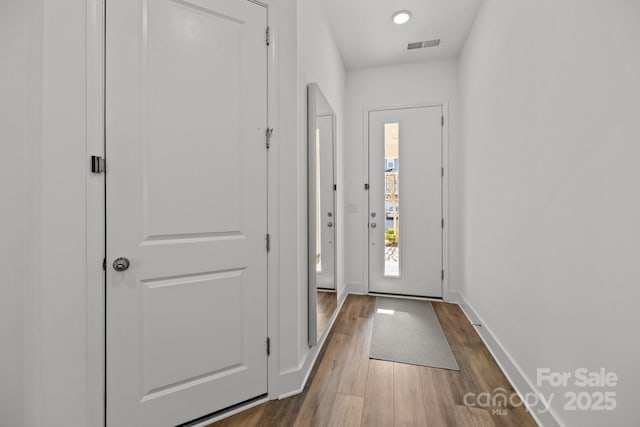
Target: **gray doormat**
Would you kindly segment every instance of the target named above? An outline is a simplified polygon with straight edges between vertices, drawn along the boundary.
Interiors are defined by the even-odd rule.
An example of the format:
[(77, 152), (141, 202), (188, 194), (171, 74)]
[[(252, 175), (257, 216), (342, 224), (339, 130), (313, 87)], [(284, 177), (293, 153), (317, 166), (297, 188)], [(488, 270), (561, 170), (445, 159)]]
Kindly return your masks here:
[(392, 298), (376, 297), (376, 312), (374, 313), (370, 358), (452, 370), (459, 370), (458, 366), (431, 303), (427, 301)]

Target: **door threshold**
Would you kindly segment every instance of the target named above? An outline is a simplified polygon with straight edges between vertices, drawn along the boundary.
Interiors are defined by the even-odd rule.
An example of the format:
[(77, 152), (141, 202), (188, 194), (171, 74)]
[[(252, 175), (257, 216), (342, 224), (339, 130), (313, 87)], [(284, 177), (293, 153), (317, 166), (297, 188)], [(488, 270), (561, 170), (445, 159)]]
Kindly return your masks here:
[(267, 393), (220, 410), (203, 416), (191, 421), (181, 424), (175, 427), (204, 427), (228, 417), (247, 410), (269, 401)]
[(405, 299), (420, 300), (440, 302), (445, 302), (443, 298), (441, 297), (418, 296), (412, 295), (398, 294), (379, 292), (375, 292), (369, 291), (367, 295), (374, 296), (387, 297), (392, 298)]

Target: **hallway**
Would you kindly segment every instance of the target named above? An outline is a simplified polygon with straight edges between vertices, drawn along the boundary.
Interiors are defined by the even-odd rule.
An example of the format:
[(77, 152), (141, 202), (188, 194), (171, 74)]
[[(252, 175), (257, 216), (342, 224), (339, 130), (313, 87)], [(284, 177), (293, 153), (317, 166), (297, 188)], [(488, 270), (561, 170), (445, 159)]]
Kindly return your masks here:
[[(1, 0), (0, 9), (0, 197), (0, 427), (424, 426), (640, 427), (637, 405), (640, 386), (640, 285), (640, 196), (640, 0), (399, 0)], [(434, 300), (413, 311), (383, 307), (376, 295)], [(428, 363), (441, 348), (448, 364)], [(397, 305), (422, 305), (397, 298)]]
[(513, 389), (458, 305), (443, 303), (432, 303), (460, 367), (460, 372), (369, 359), (371, 325), (375, 307), (375, 296), (348, 295), (302, 394), (285, 399), (271, 401), (211, 425), (218, 427), (245, 426), (394, 426), (454, 426), (458, 427), (513, 426), (526, 427), (537, 425), (523, 406), (502, 410), (502, 415), (491, 415), (492, 408), (482, 409), (463, 406), (464, 394), (489, 392), (502, 387), (507, 395), (513, 394)]

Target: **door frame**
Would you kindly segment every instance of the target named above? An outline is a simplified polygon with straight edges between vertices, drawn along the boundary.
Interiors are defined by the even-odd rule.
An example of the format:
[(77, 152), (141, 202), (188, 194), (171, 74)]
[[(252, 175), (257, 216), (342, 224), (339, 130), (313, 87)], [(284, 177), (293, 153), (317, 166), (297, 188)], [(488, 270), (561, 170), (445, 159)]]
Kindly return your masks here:
[[(106, 231), (105, 174), (92, 174), (87, 158), (86, 177), (86, 290), (87, 326), (86, 330), (87, 392), (86, 425), (92, 427), (106, 427), (106, 273), (103, 268), (106, 252)], [(105, 68), (106, 64), (105, 49), (106, 32), (105, 17), (107, 0), (88, 0), (86, 12), (86, 143), (87, 155), (105, 156)], [(274, 399), (278, 397), (278, 362), (279, 358), (278, 309), (279, 266), (280, 260), (279, 245), (272, 244), (267, 257), (267, 331), (272, 343), (271, 352), (267, 360), (267, 397), (261, 400)], [(279, 109), (278, 60), (279, 28), (277, 0), (245, 0), (267, 8), (267, 24), (270, 29), (270, 40), (267, 57), (267, 88), (268, 94), (267, 127), (275, 127), (280, 121)], [(267, 153), (267, 232), (272, 236), (279, 236), (278, 176), (280, 149), (278, 129), (271, 135), (271, 145)], [(210, 422), (217, 417), (213, 416), (205, 421)], [(232, 412), (246, 409), (242, 406)], [(247, 407), (258, 403), (252, 402)]]
[[(363, 113), (363, 134), (362, 149), (363, 157), (362, 218), (364, 231), (362, 243), (363, 253), (363, 276), (368, 294), (377, 295), (379, 294), (370, 292), (369, 269), (369, 190), (364, 188), (364, 184), (369, 184), (369, 117), (371, 112), (427, 107), (441, 107), (444, 120), (442, 128), (442, 166), (444, 170), (444, 175), (442, 179), (442, 213), (444, 221), (442, 244), (442, 267), (444, 271), (444, 278), (442, 282), (442, 300), (450, 301), (449, 282), (450, 271), (449, 266), (449, 230), (450, 226), (449, 209), (449, 102), (445, 99), (440, 100), (428, 101), (419, 103), (386, 105), (377, 105), (365, 107)], [(419, 299), (435, 299), (428, 297), (412, 297), (406, 296), (406, 298)]]

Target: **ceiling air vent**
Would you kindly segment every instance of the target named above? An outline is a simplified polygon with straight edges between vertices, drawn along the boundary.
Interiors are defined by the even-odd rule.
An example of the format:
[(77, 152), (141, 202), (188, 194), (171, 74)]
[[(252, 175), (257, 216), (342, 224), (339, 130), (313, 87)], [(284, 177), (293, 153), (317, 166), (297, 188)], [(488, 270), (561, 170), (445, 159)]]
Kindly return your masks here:
[(436, 47), (440, 45), (440, 39), (434, 39), (432, 40), (408, 43), (407, 48), (407, 50), (421, 49), (422, 48)]

